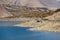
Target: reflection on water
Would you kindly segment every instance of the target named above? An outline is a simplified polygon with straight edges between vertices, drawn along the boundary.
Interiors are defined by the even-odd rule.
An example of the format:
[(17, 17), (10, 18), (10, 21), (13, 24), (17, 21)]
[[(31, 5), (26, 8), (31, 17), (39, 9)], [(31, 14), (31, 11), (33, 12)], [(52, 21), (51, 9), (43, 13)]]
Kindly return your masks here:
[(60, 33), (50, 32), (44, 32), (32, 31), (26, 30), (30, 28), (22, 27), (12, 27), (14, 26), (6, 27), (2, 27), (1, 25), (0, 30), (0, 40), (60, 40)]

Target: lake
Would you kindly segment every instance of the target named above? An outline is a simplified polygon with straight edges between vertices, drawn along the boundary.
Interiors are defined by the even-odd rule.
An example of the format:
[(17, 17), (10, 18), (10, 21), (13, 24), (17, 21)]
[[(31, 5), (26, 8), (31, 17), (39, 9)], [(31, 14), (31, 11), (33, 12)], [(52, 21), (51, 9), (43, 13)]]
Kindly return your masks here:
[(26, 21), (0, 21), (0, 26), (12, 26), (18, 24), (25, 22)]
[(60, 33), (56, 32), (58, 33), (54, 32), (45, 32), (39, 31), (41, 32), (37, 31), (31, 31), (26, 29), (30, 29), (26, 27), (22, 27), (12, 26), (0, 26), (0, 40), (60, 40)]

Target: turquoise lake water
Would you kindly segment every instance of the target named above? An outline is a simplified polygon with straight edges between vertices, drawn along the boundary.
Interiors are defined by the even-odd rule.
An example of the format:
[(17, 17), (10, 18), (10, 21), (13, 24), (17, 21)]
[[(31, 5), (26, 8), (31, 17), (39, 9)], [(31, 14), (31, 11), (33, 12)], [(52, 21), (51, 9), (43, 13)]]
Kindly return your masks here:
[(11, 26), (0, 26), (0, 40), (60, 40), (60, 33), (52, 32), (44, 32), (34, 31), (26, 30), (30, 28), (23, 27)]

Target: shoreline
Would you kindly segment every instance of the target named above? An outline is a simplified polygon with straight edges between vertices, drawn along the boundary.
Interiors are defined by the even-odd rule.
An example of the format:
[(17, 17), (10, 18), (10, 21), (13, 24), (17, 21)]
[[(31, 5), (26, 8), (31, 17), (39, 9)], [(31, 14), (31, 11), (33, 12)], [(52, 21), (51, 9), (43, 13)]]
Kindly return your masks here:
[[(60, 32), (60, 12), (57, 12), (59, 13), (54, 13), (56, 14), (52, 15), (45, 18), (49, 20), (41, 20), (39, 18), (36, 20), (35, 19), (31, 20), (28, 22), (23, 23), (14, 25), (17, 26), (22, 26), (33, 27), (28, 30), (37, 31), (42, 31), (40, 30), (45, 31), (56, 32)], [(36, 21), (40, 20), (39, 22)], [(41, 23), (41, 21), (42, 21), (42, 22)]]
[[(33, 27), (27, 30), (31, 30), (31, 31), (47, 31), (47, 32), (60, 32), (60, 28), (58, 27), (57, 26), (60, 26), (60, 24), (58, 22), (53, 22), (53, 23), (52, 22), (45, 22), (45, 23), (48, 23), (44, 25), (44, 24), (41, 24), (41, 23), (35, 23), (35, 24), (31, 20), (30, 22), (23, 23), (19, 25), (19, 24), (15, 26), (23, 26), (23, 27), (26, 26), (26, 27)], [(40, 26), (39, 24), (41, 24)], [(51, 23), (52, 23), (52, 24)], [(27, 25), (26, 24), (27, 24)], [(29, 25), (30, 24), (30, 25)], [(56, 27), (55, 26), (56, 26)]]
[[(4, 21), (24, 21), (24, 23), (18, 23), (12, 26), (16, 26), (29, 27), (33, 27), (28, 30), (37, 31), (42, 31), (40, 30), (45, 31), (56, 32), (60, 32), (60, 12), (57, 12), (59, 13), (54, 13), (56, 14), (52, 15), (45, 18), (49, 20), (42, 20), (39, 18), (19, 18), (21, 17), (17, 18), (13, 18), (9, 19), (10, 18), (6, 19), (8, 18), (4, 19), (0, 19), (1, 22), (1, 20)], [(41, 21), (42, 21), (42, 22), (41, 23)]]
[[(27, 30), (36, 31), (40, 31), (53, 32), (60, 32), (59, 30), (60, 30), (59, 26), (60, 28), (60, 20), (42, 20), (42, 24), (41, 22), (37, 22), (37, 20), (34, 20), (37, 18), (17, 18), (17, 20), (15, 17), (15, 19), (10, 20), (12, 19), (8, 20), (11, 21), (15, 21), (15, 20), (16, 19), (16, 21), (23, 21), (24, 21), (24, 22), (16, 24), (17, 25), (13, 25), (13, 26), (17, 26), (20, 27), (18, 26), (27, 27), (31, 27), (31, 28)], [(38, 19), (39, 19), (39, 18), (38, 17)], [(6, 20), (7, 22), (7, 19)], [(22, 20), (20, 20), (20, 19), (21, 19)], [(1, 20), (0, 19), (0, 21), (1, 21)]]

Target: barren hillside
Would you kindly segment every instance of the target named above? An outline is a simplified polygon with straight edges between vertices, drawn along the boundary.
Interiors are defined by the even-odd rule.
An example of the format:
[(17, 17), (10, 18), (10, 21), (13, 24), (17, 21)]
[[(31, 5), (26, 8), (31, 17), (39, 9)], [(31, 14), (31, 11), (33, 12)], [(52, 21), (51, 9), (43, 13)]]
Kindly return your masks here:
[[(34, 12), (34, 11), (32, 11), (31, 9), (34, 9), (35, 10), (35, 8), (38, 8), (39, 7), (41, 8), (41, 7), (45, 7), (45, 8), (51, 9), (50, 5), (51, 6), (51, 3), (48, 2), (51, 2), (51, 1), (48, 0), (43, 0), (43, 1), (42, 0), (0, 0), (0, 5), (5, 5), (0, 7), (1, 8), (0, 11), (2, 12), (0, 13), (2, 17), (2, 15), (4, 15), (4, 18), (6, 16), (7, 18), (8, 14), (11, 16), (15, 17), (14, 16), (22, 16), (22, 13), (23, 13), (23, 17), (24, 15), (29, 15), (29, 14), (33, 13), (33, 17), (35, 14), (34, 13), (40, 13), (40, 11), (39, 12)], [(59, 5), (58, 3), (56, 4), (56, 0), (55, 1), (52, 1), (52, 6), (54, 6), (54, 5), (56, 6)], [(16, 12), (11, 12), (13, 10), (14, 11), (15, 10)], [(7, 12), (3, 14), (3, 12)], [(54, 9), (57, 9), (54, 7)], [(20, 12), (17, 12), (17, 11), (20, 11)], [(47, 2), (46, 4), (45, 2)], [(20, 6), (19, 8), (18, 6)], [(29, 7), (31, 7), (30, 9)], [(37, 9), (40, 10), (40, 9)], [(11, 6), (9, 7), (9, 6)], [(26, 6), (24, 7), (24, 6)], [(52, 8), (53, 9), (53, 7)], [(3, 9), (1, 10), (1, 9)], [(27, 13), (29, 13), (27, 14)], [(13, 16), (13, 15), (15, 15)], [(49, 7), (48, 6), (49, 6)], [(7, 9), (7, 10), (6, 10)], [(37, 11), (37, 10), (36, 10)], [(31, 11), (31, 12), (30, 11)], [(34, 13), (33, 13), (34, 12)], [(26, 14), (25, 13), (26, 13)], [(38, 15), (38, 14), (37, 14)]]
[[(39, 30), (45, 31), (49, 31), (60, 32), (60, 8), (59, 10), (60, 4), (59, 3), (60, 1), (54, 0), (56, 1), (52, 0), (0, 0), (0, 21), (1, 19), (5, 21), (5, 18), (8, 22), (8, 20), (12, 21), (16, 21), (17, 20), (22, 21), (20, 20), (25, 21), (26, 19), (26, 22), (22, 23), (16, 24), (13, 26), (22, 26), (33, 27), (29, 30), (36, 30), (41, 31)], [(58, 8), (57, 10), (55, 9)], [(52, 7), (52, 11), (51, 9)], [(7, 23), (7, 25), (8, 25), (8, 24)]]

